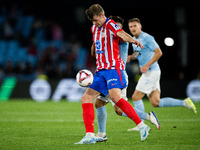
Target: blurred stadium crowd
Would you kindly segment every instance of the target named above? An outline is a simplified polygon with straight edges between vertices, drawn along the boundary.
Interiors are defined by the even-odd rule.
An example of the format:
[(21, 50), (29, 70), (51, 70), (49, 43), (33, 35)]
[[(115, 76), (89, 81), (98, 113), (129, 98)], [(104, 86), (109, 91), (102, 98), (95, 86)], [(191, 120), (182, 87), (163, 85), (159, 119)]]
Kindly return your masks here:
[(35, 78), (38, 74), (45, 74), (52, 79), (57, 78), (74, 77), (79, 69), (86, 68), (93, 70), (95, 69), (95, 63), (91, 62), (95, 60), (93, 60), (90, 55), (89, 50), (82, 46), (80, 41), (77, 40), (77, 35), (73, 34), (69, 35), (68, 40), (64, 39), (63, 30), (61, 26), (56, 22), (51, 21), (47, 20), (39, 19), (33, 15), (25, 15), (22, 9), (15, 4), (13, 4), (8, 6), (4, 5), (0, 6), (0, 80), (8, 76), (15, 76), (19, 79), (26, 80), (31, 80)]

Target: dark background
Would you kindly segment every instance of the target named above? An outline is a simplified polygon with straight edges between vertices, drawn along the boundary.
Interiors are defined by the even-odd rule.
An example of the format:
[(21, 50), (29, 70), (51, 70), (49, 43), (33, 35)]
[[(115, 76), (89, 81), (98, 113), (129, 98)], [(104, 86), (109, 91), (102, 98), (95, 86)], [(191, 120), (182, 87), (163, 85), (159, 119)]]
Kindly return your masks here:
[[(124, 30), (129, 33), (127, 22), (129, 18), (137, 17), (141, 20), (144, 31), (154, 36), (160, 47), (163, 53), (163, 55), (159, 62), (162, 72), (162, 80), (169, 79), (180, 79), (180, 73), (184, 73), (184, 80), (189, 80), (197, 78), (200, 69), (199, 64), (199, 46), (200, 40), (199, 36), (200, 32), (200, 24), (199, 20), (200, 8), (199, 4), (192, 1), (187, 1), (187, 2), (167, 0), (160, 1), (156, 0), (152, 1), (147, 0), (133, 1), (128, 0), (118, 1), (108, 1), (103, 0), (99, 1), (95, 0), (85, 1), (76, 0), (72, 1), (66, 0), (52, 0), (44, 1), (22, 0), (1, 0), (0, 5), (5, 4), (9, 6), (12, 3), (17, 3), (19, 7), (23, 9), (24, 13), (33, 15), (37, 18), (51, 20), (57, 22), (62, 26), (64, 34), (64, 38), (68, 39), (70, 34), (76, 33), (79, 39), (85, 47), (89, 50), (92, 42), (90, 28), (92, 24), (86, 17), (84, 11), (90, 6), (95, 3), (99, 3), (104, 8), (106, 16), (113, 15), (118, 15), (125, 19), (124, 26)], [(164, 43), (164, 37), (172, 37), (175, 42), (174, 46), (168, 48)], [(183, 31), (187, 34), (186, 39), (186, 46), (184, 41), (181, 40)], [(186, 58), (183, 58), (182, 51), (183, 47), (186, 48), (187, 53)], [(182, 59), (186, 59), (187, 60), (182, 62)]]

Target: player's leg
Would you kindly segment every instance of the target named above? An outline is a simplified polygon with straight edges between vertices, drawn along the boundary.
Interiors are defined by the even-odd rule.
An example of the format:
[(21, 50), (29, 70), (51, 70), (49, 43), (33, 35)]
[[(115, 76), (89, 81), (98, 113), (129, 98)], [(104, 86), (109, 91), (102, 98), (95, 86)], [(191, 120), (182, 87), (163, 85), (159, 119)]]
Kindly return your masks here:
[(101, 94), (97, 91), (91, 88), (87, 88), (84, 94), (81, 99), (83, 112), (83, 118), (86, 131), (86, 135), (82, 140), (77, 143), (74, 144), (92, 144), (96, 143), (95, 137), (94, 134), (94, 112), (93, 101), (96, 97), (100, 95)]
[(147, 114), (143, 112), (145, 112), (145, 110), (142, 98), (146, 95), (144, 94), (147, 94), (151, 88), (151, 85), (149, 81), (153, 82), (152, 81), (150, 77), (151, 73), (152, 72), (149, 72), (145, 74), (142, 74), (138, 82), (135, 90), (132, 96), (133, 104), (134, 102), (135, 109), (139, 110), (144, 114), (140, 114), (144, 116), (141, 117), (146, 118), (147, 116)]
[[(157, 122), (154, 123), (152, 120), (149, 120), (152, 118), (148, 115), (151, 115), (152, 112), (148, 113), (144, 113), (146, 112), (140, 110), (140, 107), (142, 106), (138, 106), (139, 108), (134, 107), (134, 108), (136, 112), (140, 118), (140, 119), (145, 120), (147, 120), (156, 125), (157, 128), (159, 128)], [(111, 102), (113, 106), (115, 111), (118, 115), (127, 117), (127, 115), (117, 106), (111, 101)], [(137, 106), (137, 102), (139, 102), (135, 99), (137, 95), (138, 99), (142, 99), (142, 98), (144, 95), (145, 94), (141, 92), (136, 90), (134, 93), (135, 95), (136, 93), (135, 98), (134, 96), (133, 100), (136, 100), (134, 104), (136, 106)], [(121, 97), (125, 99), (127, 101), (128, 99), (126, 95), (126, 92), (127, 88), (125, 88), (121, 90)], [(136, 125), (136, 130), (139, 131), (139, 127), (138, 129)], [(144, 107), (143, 101), (141, 105)], [(139, 94), (136, 94), (137, 92)], [(156, 118), (155, 114), (154, 115)], [(148, 119), (149, 117), (150, 119)]]
[(140, 130), (141, 140), (142, 141), (146, 140), (147, 137), (150, 130), (150, 127), (149, 127), (143, 123), (137, 114), (132, 106), (132, 105), (122, 98), (121, 97), (121, 89), (127, 87), (127, 82), (125, 77), (121, 70), (116, 70), (112, 69), (114, 70), (109, 70), (105, 72), (104, 77), (105, 78), (107, 82), (107, 86), (110, 98), (130, 119), (134, 121), (137, 126), (138, 126)]
[(196, 114), (197, 114), (196, 108), (191, 99), (189, 98), (187, 98), (183, 100), (173, 98), (169, 97), (161, 98), (160, 100), (160, 91), (157, 89), (153, 91), (152, 92), (149, 96), (149, 99), (154, 107), (178, 107), (176, 106), (182, 107), (186, 107), (190, 109)]
[(184, 106), (184, 102), (181, 100), (168, 97), (164, 98), (161, 98), (160, 100), (160, 85), (159, 81), (160, 83), (159, 78), (156, 82), (155, 80), (155, 83), (153, 87), (152, 87), (154, 90), (150, 92), (152, 93), (148, 94), (148, 97), (150, 101), (154, 108), (155, 107), (171, 107), (180, 106)]
[(101, 92), (103, 95), (107, 95), (108, 93), (107, 87), (107, 83), (106, 83), (104, 78), (102, 74), (103, 74), (104, 71), (99, 71), (94, 75), (94, 79), (92, 84), (87, 88), (84, 94), (81, 99), (83, 111), (83, 118), (86, 131), (86, 136), (79, 142), (74, 144), (89, 144), (96, 143), (95, 137), (94, 134), (94, 113), (93, 102), (100, 94)]
[(106, 131), (106, 126), (107, 114), (105, 105), (108, 103), (102, 100), (103, 98), (106, 99), (106, 97), (99, 96), (95, 101), (95, 105), (97, 117), (98, 128), (98, 132), (95, 136), (96, 141), (99, 142), (103, 142), (107, 140)]
[(111, 99), (125, 114), (132, 120), (133, 120), (138, 127), (140, 131), (141, 139), (141, 141), (147, 140), (146, 139), (149, 133), (150, 129), (150, 127), (144, 124), (139, 117), (132, 106), (127, 101), (122, 98), (121, 97), (121, 90), (117, 88), (114, 88), (109, 90), (109, 94)]
[[(145, 94), (137, 90), (136, 89), (132, 97), (135, 107), (134, 108), (139, 117), (143, 120), (147, 120), (151, 122), (153, 124), (159, 129), (160, 129), (160, 125), (158, 120), (154, 112), (153, 111), (149, 113), (147, 113), (143, 111), (144, 105), (142, 99), (143, 98)], [(139, 129), (136, 125), (136, 127), (128, 129), (128, 131), (139, 131)]]
[[(117, 115), (122, 116), (128, 117), (127, 116), (116, 104), (115, 106), (115, 104), (112, 100), (111, 102), (115, 111)], [(127, 91), (127, 87), (121, 90), (121, 96), (124, 100), (128, 101), (127, 94), (126, 95)]]
[[(154, 112), (146, 113), (134, 107), (134, 108), (136, 112), (140, 118), (140, 119), (144, 120), (148, 120), (149, 121), (153, 124), (159, 129), (160, 129), (160, 126), (156, 116)], [(119, 107), (114, 104), (116, 103), (111, 102), (113, 106), (116, 113), (117, 114), (121, 116), (123, 116), (128, 117)], [(125, 98), (123, 99), (128, 100), (126, 96), (126, 88), (125, 88), (121, 90), (121, 94), (122, 98)], [(135, 127), (127, 130), (130, 131), (139, 131), (139, 129), (137, 126)]]
[(133, 94), (132, 97), (132, 98), (135, 108), (136, 109), (140, 111), (140, 115), (139, 113), (140, 118), (146, 118), (147, 114), (146, 115), (145, 110), (142, 98), (145, 96), (145, 93), (142, 92), (136, 89)]
[[(111, 102), (112, 104), (116, 113), (117, 114), (121, 116), (126, 116), (127, 118), (127, 115), (116, 105), (115, 104), (112, 100)], [(127, 87), (126, 87), (122, 89), (121, 92), (121, 97), (125, 100), (127, 101), (128, 100), (127, 96), (126, 92), (127, 94)], [(127, 71), (122, 71), (121, 73), (124, 78), (125, 76), (125, 80), (128, 87), (128, 76), (126, 72)]]
[[(145, 120), (141, 118), (144, 118), (146, 119), (147, 113), (145, 113), (145, 110), (142, 98), (146, 95), (145, 94), (137, 90), (135, 90), (132, 96), (132, 98), (135, 110), (140, 118), (142, 119), (143, 122)], [(139, 131), (139, 129), (136, 125), (136, 127), (128, 129), (128, 131)]]

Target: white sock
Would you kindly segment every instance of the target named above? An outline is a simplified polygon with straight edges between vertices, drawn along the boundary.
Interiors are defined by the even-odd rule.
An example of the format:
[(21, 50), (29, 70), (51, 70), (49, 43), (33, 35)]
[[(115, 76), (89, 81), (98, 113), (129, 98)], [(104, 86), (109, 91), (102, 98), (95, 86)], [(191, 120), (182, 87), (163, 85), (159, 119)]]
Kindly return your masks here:
[(103, 137), (107, 134), (104, 132), (98, 132), (98, 135), (101, 137)]
[(147, 112), (146, 120), (150, 120), (150, 117), (148, 113)]
[(93, 137), (94, 135), (94, 133), (88, 132), (86, 134), (87, 137)]
[(144, 122), (143, 121), (137, 125), (139, 129), (140, 128), (141, 128), (145, 126)]

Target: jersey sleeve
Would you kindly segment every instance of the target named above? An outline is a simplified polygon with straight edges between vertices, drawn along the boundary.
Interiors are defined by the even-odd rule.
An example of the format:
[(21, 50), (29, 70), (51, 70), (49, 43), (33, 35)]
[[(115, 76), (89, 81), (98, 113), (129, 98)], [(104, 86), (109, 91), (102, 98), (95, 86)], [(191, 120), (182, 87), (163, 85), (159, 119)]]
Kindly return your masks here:
[(114, 34), (116, 37), (117, 32), (122, 31), (124, 30), (120, 28), (114, 21), (110, 21), (108, 24), (108, 27)]
[(159, 46), (155, 40), (154, 37), (150, 36), (148, 39), (148, 40), (147, 44), (149, 48), (153, 51), (158, 48), (159, 48)]

